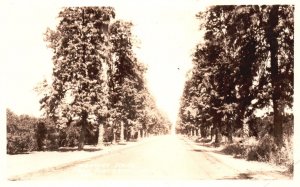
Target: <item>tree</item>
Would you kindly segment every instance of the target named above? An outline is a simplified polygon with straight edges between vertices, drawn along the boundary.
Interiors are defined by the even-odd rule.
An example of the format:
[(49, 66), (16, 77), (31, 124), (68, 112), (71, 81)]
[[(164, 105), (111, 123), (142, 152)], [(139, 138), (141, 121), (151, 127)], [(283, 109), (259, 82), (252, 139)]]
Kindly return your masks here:
[(171, 127), (171, 123), (164, 112), (160, 110), (156, 104), (155, 99), (151, 94), (147, 88), (143, 92), (142, 100), (142, 104), (144, 107), (141, 113), (144, 115), (140, 115), (139, 120), (142, 125), (142, 127), (141, 127), (146, 135), (151, 134), (164, 134), (168, 133)]
[[(109, 104), (110, 118), (116, 126), (120, 132), (122, 137), (124, 132), (123, 127), (125, 123), (125, 129), (127, 129), (134, 124), (129, 124), (129, 122), (141, 122), (140, 118), (143, 113), (144, 106), (143, 103), (143, 92), (146, 88), (145, 87), (144, 74), (146, 69), (143, 64), (139, 63), (132, 49), (133, 45), (133, 40), (131, 32), (132, 23), (128, 22), (120, 21), (115, 21), (110, 27), (110, 41), (112, 45), (111, 52), (112, 60), (108, 67), (109, 98)], [(138, 131), (141, 127), (134, 125)]]
[[(194, 69), (190, 80), (194, 79), (189, 87), (198, 90), (199, 94), (195, 96), (201, 102), (198, 102), (198, 111), (202, 112), (198, 116), (212, 118), (215, 130), (226, 129), (225, 133), (230, 138), (234, 129), (247, 127), (242, 124), (251, 119), (255, 111), (261, 109), (265, 109), (272, 105), (274, 118), (273, 125), (273, 134), (276, 140), (277, 145), (281, 146), (282, 136), (282, 124), (281, 120), (286, 108), (292, 109), (293, 87), (293, 15), (294, 7), (285, 5), (253, 6), (211, 6), (204, 12), (200, 13), (196, 16), (202, 20), (201, 28), (205, 29), (204, 43), (198, 45), (194, 54)], [(192, 99), (187, 102), (191, 103)], [(231, 123), (235, 124), (233, 127)]]
[[(271, 82), (273, 90), (272, 95), (272, 99), (274, 116), (273, 120), (274, 128), (274, 135), (277, 145), (282, 146), (283, 140), (283, 117), (285, 105), (285, 101), (287, 100), (291, 101), (290, 97), (293, 93), (293, 68), (292, 70), (293, 63), (293, 7), (285, 6), (274, 5), (269, 8), (269, 15), (265, 29), (265, 33), (266, 41), (268, 45), (268, 49), (270, 54), (270, 64)], [(284, 35), (283, 37), (279, 38), (280, 35)], [(286, 56), (290, 54), (290, 57)], [(281, 68), (280, 65), (280, 60), (281, 62)], [(291, 104), (289, 102), (289, 107)]]
[(103, 87), (104, 82), (103, 77), (103, 64), (108, 62), (107, 46), (108, 40), (107, 33), (110, 20), (115, 17), (114, 9), (110, 7), (76, 7), (72, 8), (64, 8), (59, 14), (60, 21), (55, 31), (48, 30), (46, 34), (46, 40), (49, 44), (48, 46), (53, 49), (53, 79), (50, 93), (41, 100), (42, 106), (47, 116), (51, 118), (58, 124), (63, 127), (78, 119), (81, 126), (78, 148), (79, 150), (83, 148), (86, 128), (91, 125), (87, 120), (91, 118), (97, 118), (103, 106)]

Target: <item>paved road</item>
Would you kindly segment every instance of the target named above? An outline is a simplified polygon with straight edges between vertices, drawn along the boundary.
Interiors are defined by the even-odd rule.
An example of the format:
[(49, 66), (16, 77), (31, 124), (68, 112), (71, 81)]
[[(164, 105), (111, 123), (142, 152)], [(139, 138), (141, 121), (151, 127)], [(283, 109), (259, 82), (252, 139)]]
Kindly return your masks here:
[[(191, 179), (243, 179), (256, 178), (250, 175), (256, 173), (257, 166), (252, 169), (237, 169), (237, 167), (244, 168), (239, 162), (243, 163), (250, 163), (245, 160), (230, 158), (230, 156), (213, 153), (203, 147), (198, 147), (181, 137), (175, 136), (163, 136), (156, 137), (152, 140), (140, 145), (105, 155), (96, 159), (72, 166), (65, 168), (34, 175), (29, 179), (37, 179), (41, 180), (50, 179), (60, 180), (67, 179), (77, 179), (82, 180), (89, 179), (130, 179), (136, 180), (143, 179), (180, 179), (178, 180)], [(271, 168), (270, 170), (260, 171), (260, 178), (285, 178), (280, 173), (275, 171)], [(229, 163), (236, 163), (236, 166)], [(249, 168), (246, 164), (244, 166)]]

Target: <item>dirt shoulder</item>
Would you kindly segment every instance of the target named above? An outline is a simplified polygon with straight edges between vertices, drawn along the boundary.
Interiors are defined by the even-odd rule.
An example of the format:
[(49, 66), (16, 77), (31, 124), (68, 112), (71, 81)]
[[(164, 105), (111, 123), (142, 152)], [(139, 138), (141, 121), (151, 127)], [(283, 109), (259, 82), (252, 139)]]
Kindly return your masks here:
[(231, 155), (227, 155), (221, 151), (223, 147), (217, 147), (209, 146), (209, 144), (194, 142), (196, 140), (185, 137), (182, 138), (196, 151), (203, 153), (204, 157), (211, 162), (211, 164), (219, 168), (219, 171), (223, 173), (228, 173), (228, 177), (223, 179), (285, 179), (293, 179), (293, 176), (286, 171), (288, 169), (285, 167), (279, 166), (268, 163), (255, 161), (248, 161), (244, 159), (235, 158)]

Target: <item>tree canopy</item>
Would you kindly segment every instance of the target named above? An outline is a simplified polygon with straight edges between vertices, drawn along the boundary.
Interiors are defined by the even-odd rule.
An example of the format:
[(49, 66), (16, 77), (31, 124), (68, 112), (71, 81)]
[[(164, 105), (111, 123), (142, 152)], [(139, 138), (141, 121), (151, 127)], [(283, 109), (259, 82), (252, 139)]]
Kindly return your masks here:
[(53, 51), (53, 74), (51, 83), (43, 82), (40, 86), (45, 92), (41, 101), (41, 106), (47, 116), (51, 118), (58, 126), (58, 128), (73, 128), (74, 124), (81, 126), (78, 149), (82, 149), (85, 141), (86, 131), (90, 131), (98, 127), (99, 123), (108, 125), (112, 122), (114, 128), (119, 128), (119, 123), (130, 124), (138, 129), (142, 129), (148, 125), (143, 124), (146, 113), (151, 112), (146, 107), (146, 98), (150, 96), (145, 83), (144, 76), (146, 68), (135, 56), (133, 49), (133, 38), (131, 31), (132, 23), (118, 20), (114, 20), (115, 14), (115, 10), (111, 7), (72, 7), (70, 8), (63, 8), (59, 14), (60, 21), (55, 31), (48, 29), (46, 33), (46, 40), (49, 46)]
[(197, 45), (194, 55), (194, 66), (189, 79), (185, 86), (185, 90), (182, 99), (180, 114), (182, 123), (188, 123), (189, 119), (194, 119), (187, 115), (191, 108), (196, 108), (197, 114), (193, 126), (197, 126), (199, 122), (204, 128), (209, 120), (214, 129), (230, 136), (234, 129), (245, 129), (248, 122), (254, 116), (256, 111), (273, 109), (267, 113), (274, 116), (273, 126), (271, 132), (274, 136), (278, 145), (280, 145), (282, 140), (282, 118), (287, 115), (286, 111), (292, 109), (293, 103), (293, 69), (294, 17), (293, 15), (294, 7), (286, 5), (265, 5), (261, 6), (255, 5), (247, 5), (233, 6), (229, 6), (211, 6), (205, 12), (200, 12), (197, 16), (201, 21), (201, 29), (205, 30), (204, 42)]

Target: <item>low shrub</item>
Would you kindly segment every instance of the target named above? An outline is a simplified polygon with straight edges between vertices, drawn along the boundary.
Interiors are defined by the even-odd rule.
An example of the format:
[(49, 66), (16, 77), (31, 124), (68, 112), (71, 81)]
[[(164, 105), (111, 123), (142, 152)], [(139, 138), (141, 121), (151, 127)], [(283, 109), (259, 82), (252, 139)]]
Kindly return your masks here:
[(66, 128), (60, 129), (59, 134), (59, 146), (62, 147), (73, 147), (78, 146), (80, 133), (80, 127), (78, 126), (71, 126)]
[(31, 116), (25, 115), (17, 115), (8, 109), (7, 112), (7, 154), (16, 154), (25, 153), (33, 151), (50, 150), (54, 150), (58, 148), (58, 138), (54, 124), (49, 120), (41, 118), (36, 118)]
[(103, 140), (105, 142), (112, 142), (113, 140), (113, 132), (111, 128), (112, 127), (108, 127), (104, 129)]
[(59, 133), (55, 127), (53, 126), (55, 125), (49, 125), (47, 128), (47, 134), (45, 140), (43, 142), (44, 150), (48, 150), (52, 151), (53, 150), (57, 150), (59, 147)]
[(35, 140), (33, 138), (29, 133), (25, 132), (26, 133), (17, 133), (19, 134), (13, 133), (8, 133), (7, 138), (7, 153), (10, 154), (15, 154), (24, 153), (32, 151), (36, 148)]
[(292, 166), (294, 165), (293, 160), (293, 148), (292, 137), (288, 138), (289, 137), (284, 137), (283, 145), (280, 149), (278, 148), (274, 151), (270, 157), (270, 162), (281, 165), (284, 165), (288, 167), (289, 168), (293, 168)]
[(31, 117), (27, 115), (23, 115), (19, 116), (15, 114), (11, 111), (7, 109), (7, 153), (10, 154), (16, 154), (33, 151), (33, 150), (37, 150), (37, 138), (35, 132), (35, 125), (37, 122), (37, 118)]
[(284, 165), (288, 167), (290, 167), (290, 165), (293, 165), (293, 158), (292, 143), (289, 139), (289, 138), (285, 137), (283, 145), (280, 149), (275, 143), (275, 141), (273, 137), (269, 135), (265, 135), (259, 142), (257, 146), (251, 147), (247, 157), (249, 161), (250, 160), (253, 160), (265, 162), (269, 162), (274, 163), (280, 165)]
[(244, 157), (246, 154), (246, 148), (241, 144), (237, 143), (234, 143), (230, 144), (226, 146), (225, 147), (222, 151), (223, 152), (226, 154), (234, 155), (236, 157), (240, 157), (244, 158)]
[(260, 161), (267, 162), (271, 161), (272, 156), (277, 150), (278, 149), (276, 145), (273, 137), (267, 134), (262, 138), (261, 138), (257, 145), (258, 146), (252, 147), (249, 149), (252, 151), (249, 151), (248, 160), (255, 160)]
[(257, 140), (253, 137), (248, 138), (243, 141), (233, 143), (226, 146), (222, 151), (226, 154), (234, 155), (236, 157), (244, 158), (248, 160), (255, 161), (268, 162), (273, 163), (278, 165), (282, 165), (286, 166), (289, 172), (292, 173), (294, 164), (293, 163), (293, 152), (292, 137), (284, 137), (284, 142), (283, 147), (279, 149), (275, 142), (273, 136), (267, 134), (259, 140)]

